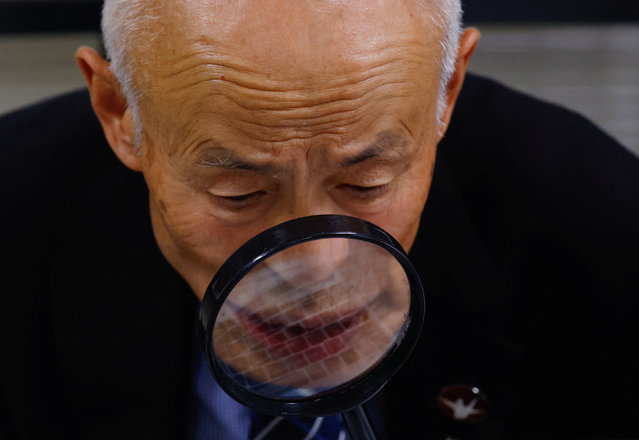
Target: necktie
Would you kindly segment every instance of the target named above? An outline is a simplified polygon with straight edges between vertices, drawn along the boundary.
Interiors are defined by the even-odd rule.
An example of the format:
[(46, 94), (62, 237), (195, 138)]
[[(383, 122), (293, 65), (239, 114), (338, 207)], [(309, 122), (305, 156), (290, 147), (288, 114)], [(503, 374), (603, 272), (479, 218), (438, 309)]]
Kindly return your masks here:
[(314, 418), (288, 417), (278, 417), (266, 416), (255, 413), (253, 419), (250, 440), (257, 440), (346, 440), (350, 439), (342, 420), (341, 416), (337, 415)]

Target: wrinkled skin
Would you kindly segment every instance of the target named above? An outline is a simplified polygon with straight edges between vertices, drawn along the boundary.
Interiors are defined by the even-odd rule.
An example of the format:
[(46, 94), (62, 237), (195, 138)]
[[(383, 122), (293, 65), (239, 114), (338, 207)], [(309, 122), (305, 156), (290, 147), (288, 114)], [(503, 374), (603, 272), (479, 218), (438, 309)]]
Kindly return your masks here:
[[(275, 1), (263, 2), (171, 1), (162, 7), (158, 25), (162, 34), (142, 47), (132, 48), (131, 55), (141, 61), (135, 80), (145, 93), (138, 106), (144, 134), (137, 153), (131, 112), (107, 63), (88, 47), (79, 49), (76, 57), (89, 85), (92, 101), (111, 147), (125, 165), (144, 174), (150, 193), (149, 202), (153, 228), (160, 250), (201, 299), (213, 274), (233, 251), (261, 230), (293, 218), (322, 213), (343, 214), (363, 218), (389, 231), (407, 250), (412, 246), (429, 190), (437, 145), (448, 122), (478, 35), (472, 28), (463, 34), (456, 66), (457, 70), (449, 84), (442, 128), (436, 121), (437, 93), (441, 71), (437, 61), (441, 54), (438, 31), (426, 25), (422, 15), (410, 1), (379, 0), (293, 2)], [(320, 243), (302, 249), (315, 254), (326, 274), (339, 265), (346, 254), (338, 249), (322, 250)]]

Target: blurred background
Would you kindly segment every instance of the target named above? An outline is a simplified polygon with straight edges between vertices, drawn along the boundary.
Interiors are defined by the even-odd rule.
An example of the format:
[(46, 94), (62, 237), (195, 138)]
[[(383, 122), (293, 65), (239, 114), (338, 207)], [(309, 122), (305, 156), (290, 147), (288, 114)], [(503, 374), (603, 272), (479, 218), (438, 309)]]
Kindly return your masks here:
[[(480, 28), (482, 38), (470, 65), (473, 72), (489, 76), (515, 88), (578, 111), (593, 121), (639, 156), (639, 0), (464, 0), (464, 23)], [(99, 27), (101, 1), (91, 0), (16, 0), (0, 0), (0, 114), (84, 85), (74, 61), (74, 52), (79, 45), (87, 45), (101, 50)]]

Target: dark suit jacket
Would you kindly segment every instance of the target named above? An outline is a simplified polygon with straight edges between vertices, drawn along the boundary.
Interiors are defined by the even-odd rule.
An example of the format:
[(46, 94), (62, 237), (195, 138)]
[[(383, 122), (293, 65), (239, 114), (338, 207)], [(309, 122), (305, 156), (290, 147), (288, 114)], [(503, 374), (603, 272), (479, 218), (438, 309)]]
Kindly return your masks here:
[[(639, 437), (639, 324), (639, 160), (578, 115), (522, 95), (486, 79), (470, 76), (465, 84), (449, 130), (439, 149), (433, 185), (411, 257), (422, 276), (427, 296), (427, 317), (422, 339), (412, 357), (375, 400), (384, 407), (383, 425), (387, 438)], [(152, 236), (144, 179), (121, 165), (108, 148), (85, 92), (76, 92), (0, 118), (0, 167), (3, 237), (0, 295), (0, 438), (183, 438), (187, 429), (197, 300), (161, 255)], [(488, 399), (487, 418), (478, 424), (452, 420), (437, 405), (439, 390), (454, 383), (478, 387)]]

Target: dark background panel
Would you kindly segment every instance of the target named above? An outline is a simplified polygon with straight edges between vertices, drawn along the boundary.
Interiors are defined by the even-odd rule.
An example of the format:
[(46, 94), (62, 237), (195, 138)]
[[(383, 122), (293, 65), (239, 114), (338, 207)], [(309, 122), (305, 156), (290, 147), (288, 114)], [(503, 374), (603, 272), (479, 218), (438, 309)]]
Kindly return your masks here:
[(89, 31), (99, 30), (101, 1), (89, 0), (74, 0), (60, 1), (56, 0), (42, 1), (18, 0), (20, 1), (0, 1), (0, 33), (68, 32)]
[(542, 23), (555, 22), (583, 22), (587, 23), (606, 22), (639, 22), (639, 0), (463, 0), (465, 11), (465, 21), (470, 23), (475, 22), (538, 22)]
[[(530, 22), (537, 23), (560, 22), (583, 23), (639, 22), (639, 0), (464, 0), (465, 14), (465, 22), (470, 23), (503, 22)], [(42, 0), (38, 1), (24, 0), (14, 1), (0, 0), (0, 33), (64, 32), (89, 31), (99, 30), (101, 1), (91, 0)]]

